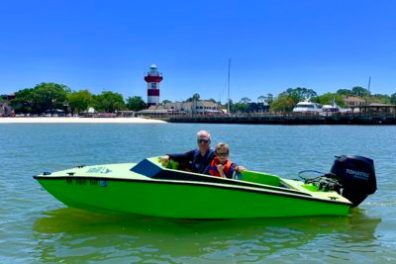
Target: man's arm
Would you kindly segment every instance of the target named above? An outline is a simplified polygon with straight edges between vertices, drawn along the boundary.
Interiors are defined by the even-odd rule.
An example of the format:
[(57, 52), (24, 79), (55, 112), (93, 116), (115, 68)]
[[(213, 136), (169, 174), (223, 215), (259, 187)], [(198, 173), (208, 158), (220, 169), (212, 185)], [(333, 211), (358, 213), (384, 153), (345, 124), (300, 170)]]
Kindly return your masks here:
[(161, 162), (164, 163), (168, 163), (170, 159), (178, 162), (186, 163), (193, 160), (194, 150), (192, 150), (185, 153), (181, 153), (167, 154), (161, 157), (160, 158)]

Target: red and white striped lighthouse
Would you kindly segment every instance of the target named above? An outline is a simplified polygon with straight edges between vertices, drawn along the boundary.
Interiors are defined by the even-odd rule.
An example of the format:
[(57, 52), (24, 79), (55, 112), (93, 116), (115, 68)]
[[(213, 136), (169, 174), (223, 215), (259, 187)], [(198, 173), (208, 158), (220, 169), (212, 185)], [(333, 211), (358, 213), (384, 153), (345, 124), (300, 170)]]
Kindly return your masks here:
[(163, 79), (162, 75), (158, 70), (156, 65), (152, 64), (149, 71), (145, 77), (144, 78), (144, 79), (147, 83), (147, 102), (148, 106), (154, 105), (158, 105), (160, 101), (160, 93), (159, 84), (162, 80)]

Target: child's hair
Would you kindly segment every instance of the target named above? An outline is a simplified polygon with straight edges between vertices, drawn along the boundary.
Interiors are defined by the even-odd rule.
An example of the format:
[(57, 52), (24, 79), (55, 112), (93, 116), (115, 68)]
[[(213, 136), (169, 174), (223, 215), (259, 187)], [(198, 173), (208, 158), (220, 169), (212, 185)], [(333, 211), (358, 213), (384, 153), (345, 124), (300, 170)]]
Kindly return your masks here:
[(225, 151), (228, 155), (230, 151), (228, 144), (222, 143), (218, 143), (215, 148), (215, 154), (217, 154), (219, 150), (224, 150), (224, 153)]

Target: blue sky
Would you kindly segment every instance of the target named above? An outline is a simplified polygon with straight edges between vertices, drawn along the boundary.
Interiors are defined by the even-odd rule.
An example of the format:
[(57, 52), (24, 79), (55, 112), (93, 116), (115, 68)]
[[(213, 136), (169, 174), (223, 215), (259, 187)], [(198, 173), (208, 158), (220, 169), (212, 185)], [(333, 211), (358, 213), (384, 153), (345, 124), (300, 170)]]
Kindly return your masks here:
[(198, 92), (202, 98), (212, 98), (225, 102), (227, 95), (227, 75), (228, 59), (232, 58), (231, 75), (231, 97), (235, 102), (246, 96), (253, 100), (269, 93), (276, 95), (290, 87), (304, 87), (312, 89), (320, 94), (345, 88), (350, 89), (357, 85), (367, 87), (368, 79), (371, 75), (371, 93), (389, 94), (396, 93), (396, 0), (317, 0), (205, 1), (132, 1), (110, 0), (106, 1), (80, 0), (1, 1), (0, 14), (0, 94), (11, 93), (24, 88), (32, 87), (41, 82), (54, 82), (66, 84), (73, 90), (88, 89), (94, 93), (110, 90), (120, 93), (125, 97), (138, 95), (146, 99), (146, 85), (142, 76), (154, 62), (165, 77), (161, 85), (161, 99), (183, 100)]

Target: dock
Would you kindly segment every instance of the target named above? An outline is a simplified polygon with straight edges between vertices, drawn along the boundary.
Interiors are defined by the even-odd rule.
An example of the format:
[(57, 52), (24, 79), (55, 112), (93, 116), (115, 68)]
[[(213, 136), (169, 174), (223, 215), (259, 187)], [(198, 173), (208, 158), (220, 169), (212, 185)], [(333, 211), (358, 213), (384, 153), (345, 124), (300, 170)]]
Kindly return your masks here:
[(256, 114), (251, 114), (229, 115), (218, 116), (198, 115), (170, 116), (166, 118), (168, 122), (177, 123), (213, 123), (236, 124), (259, 124), (294, 125), (371, 125), (396, 125), (396, 114), (384, 113), (362, 113), (337, 114), (329, 116), (300, 114), (298, 113), (280, 113), (276, 114), (266, 113), (258, 113)]

